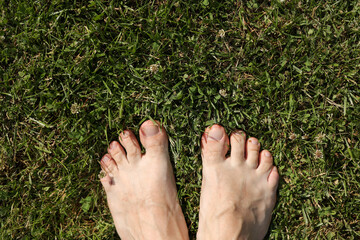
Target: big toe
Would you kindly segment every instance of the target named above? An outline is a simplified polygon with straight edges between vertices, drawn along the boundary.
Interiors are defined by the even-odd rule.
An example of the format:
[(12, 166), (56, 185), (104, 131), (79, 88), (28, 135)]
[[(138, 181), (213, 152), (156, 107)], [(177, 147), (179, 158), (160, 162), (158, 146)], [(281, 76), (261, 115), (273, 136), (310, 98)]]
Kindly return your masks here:
[(141, 125), (139, 133), (140, 137), (140, 140), (145, 149), (147, 154), (153, 153), (155, 154), (159, 154), (159, 152), (167, 152), (168, 150), (168, 140), (167, 135), (165, 130), (158, 121), (152, 122), (154, 121), (148, 120)]
[(225, 156), (229, 148), (229, 140), (224, 128), (221, 126), (216, 124), (212, 126), (207, 128), (204, 133), (201, 140), (202, 148), (202, 154), (204, 162), (217, 162), (225, 160)]

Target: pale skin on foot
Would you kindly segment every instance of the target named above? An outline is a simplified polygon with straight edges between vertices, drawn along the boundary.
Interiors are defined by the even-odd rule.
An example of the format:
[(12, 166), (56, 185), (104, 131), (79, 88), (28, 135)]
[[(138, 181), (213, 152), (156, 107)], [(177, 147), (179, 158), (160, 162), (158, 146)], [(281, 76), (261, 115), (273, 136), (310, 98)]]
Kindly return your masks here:
[(176, 186), (168, 151), (168, 139), (164, 128), (160, 128), (151, 121), (147, 121), (142, 124), (139, 132), (140, 140), (146, 151), (146, 154), (141, 154), (140, 146), (135, 136), (132, 132), (127, 130), (122, 133), (119, 138), (121, 145), (115, 141), (110, 144), (107, 154), (102, 158), (101, 163), (102, 167), (108, 174), (101, 180), (106, 192), (108, 204), (118, 233), (122, 240), (135, 239), (170, 239), (188, 239), (188, 232), (185, 220), (180, 206), (178, 200)]
[[(232, 134), (230, 138), (231, 148), (231, 154), (230, 158), (225, 158), (229, 144), (229, 139), (222, 126), (215, 125), (206, 129), (202, 139), (203, 178), (201, 193), (199, 229), (197, 235), (198, 239), (262, 239), (266, 234), (271, 218), (271, 212), (274, 206), (276, 198), (276, 190), (279, 176), (275, 167), (270, 153), (265, 150), (259, 153), (260, 146), (256, 138), (250, 138), (246, 143), (246, 137), (244, 133)], [(169, 159), (167, 135), (164, 128), (151, 121), (147, 121), (142, 124), (139, 131), (140, 141), (146, 150), (146, 154), (141, 154), (140, 146), (134, 134), (127, 130), (120, 134), (120, 143), (115, 141), (110, 144), (108, 151), (101, 160), (101, 165), (107, 174), (101, 181), (107, 195), (108, 204), (118, 233), (123, 240), (132, 239), (188, 239), (188, 232), (182, 211), (178, 202), (174, 177)]]
[(225, 156), (229, 149), (229, 139), (223, 127), (219, 125), (214, 125), (210, 128), (207, 128), (201, 139), (202, 149), (203, 175), (200, 202), (199, 227), (197, 235), (197, 239), (201, 240), (220, 239), (234, 240), (237, 239), (263, 239), (267, 232), (271, 218), (271, 213), (274, 207), (276, 199), (276, 190), (278, 183), (279, 175), (276, 168), (273, 165), (273, 160), (269, 151), (264, 150), (260, 153), (260, 144), (256, 138), (250, 138), (246, 141), (246, 136), (244, 132), (240, 131), (231, 134), (230, 141), (231, 148), (230, 157)]

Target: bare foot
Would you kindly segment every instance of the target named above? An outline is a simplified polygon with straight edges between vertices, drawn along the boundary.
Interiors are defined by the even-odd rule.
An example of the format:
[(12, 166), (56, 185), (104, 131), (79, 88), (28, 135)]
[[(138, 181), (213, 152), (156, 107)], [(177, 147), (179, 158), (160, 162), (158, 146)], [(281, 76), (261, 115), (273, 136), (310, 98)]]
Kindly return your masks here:
[(270, 223), (272, 210), (275, 204), (276, 198), (276, 192), (279, 176), (276, 167), (273, 166), (273, 160), (269, 151), (265, 150), (259, 153), (260, 145), (256, 138), (249, 138), (246, 143), (245, 133), (240, 131), (232, 134), (230, 138), (231, 148), (231, 156), (227, 158), (225, 156), (228, 150), (229, 143), (229, 139), (223, 127), (219, 125), (214, 125), (210, 128), (207, 128), (202, 138), (203, 176), (200, 203), (200, 214), (199, 227), (197, 235), (198, 239), (224, 239), (228, 240), (237, 239), (263, 239), (267, 232)]
[(106, 192), (108, 204), (118, 233), (123, 240), (132, 239), (188, 239), (188, 231), (181, 208), (178, 202), (177, 193), (172, 167), (169, 160), (168, 147), (168, 141), (165, 129), (154, 125), (150, 120), (143, 123), (140, 129), (140, 138), (142, 145), (146, 148), (146, 153), (142, 155), (140, 146), (134, 134), (130, 131), (126, 130), (120, 134), (119, 138), (121, 145), (116, 141), (111, 143), (108, 150), (108, 154), (104, 155), (101, 161), (101, 165), (107, 175), (101, 179), (102, 184)]

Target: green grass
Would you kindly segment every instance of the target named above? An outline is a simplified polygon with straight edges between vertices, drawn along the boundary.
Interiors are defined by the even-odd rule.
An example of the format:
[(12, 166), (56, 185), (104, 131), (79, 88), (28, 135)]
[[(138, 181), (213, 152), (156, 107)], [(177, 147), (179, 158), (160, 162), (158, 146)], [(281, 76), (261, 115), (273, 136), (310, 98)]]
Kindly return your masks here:
[[(112, 239), (117, 237), (98, 176), (100, 170), (99, 161), (110, 141), (115, 140), (120, 131), (127, 128), (137, 131), (142, 122), (151, 118), (160, 120), (165, 126), (170, 138), (170, 150), (175, 170), (179, 196), (192, 239), (197, 230), (201, 176), (200, 137), (205, 126), (220, 122), (230, 133), (234, 128), (244, 129), (248, 135), (258, 137), (263, 148), (271, 151), (281, 174), (278, 199), (269, 233), (269, 239), (360, 239), (360, 153), (359, 138), (360, 120), (359, 105), (360, 33), (359, 29), (360, 5), (357, 1), (249, 1), (245, 3), (232, 1), (127, 1), (120, 3), (113, 1), (11, 1), (0, 1), (0, 229), (0, 239)], [(158, 73), (149, 72), (151, 64), (158, 64)], [(218, 33), (221, 29), (226, 33), (222, 39)]]

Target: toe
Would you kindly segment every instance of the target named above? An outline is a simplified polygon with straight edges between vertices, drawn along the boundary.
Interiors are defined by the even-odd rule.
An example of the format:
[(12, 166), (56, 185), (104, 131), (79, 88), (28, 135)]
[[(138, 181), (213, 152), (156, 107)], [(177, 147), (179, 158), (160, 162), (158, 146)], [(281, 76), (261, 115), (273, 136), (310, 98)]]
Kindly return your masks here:
[(225, 154), (227, 153), (229, 145), (229, 140), (224, 128), (221, 126), (216, 124), (212, 126), (207, 128), (204, 133), (202, 137), (202, 150), (203, 160), (206, 161), (213, 162), (217, 162), (225, 160)]
[(263, 172), (269, 172), (273, 167), (273, 160), (272, 156), (270, 152), (266, 150), (263, 150), (260, 155), (259, 161), (259, 165), (257, 169), (258, 171)]
[(231, 160), (237, 163), (243, 162), (245, 159), (245, 150), (246, 140), (246, 136), (245, 132), (238, 130), (233, 133), (232, 133), (230, 138), (231, 148)]
[(255, 138), (252, 137), (248, 139), (246, 146), (246, 162), (250, 167), (255, 168), (258, 166), (258, 162), (259, 156), (260, 145), (259, 141)]
[(134, 162), (140, 159), (141, 157), (141, 151), (140, 146), (133, 132), (129, 130), (125, 130), (120, 134), (119, 138), (121, 145), (125, 148), (127, 157), (127, 159), (129, 163)]
[(126, 162), (127, 162), (126, 155), (124, 150), (121, 146), (117, 141), (114, 141), (109, 145), (108, 152), (115, 161), (118, 166), (125, 161)]
[(105, 154), (101, 160), (101, 162), (100, 163), (103, 169), (107, 174), (111, 176), (115, 175), (117, 171), (118, 171), (116, 162), (112, 159), (110, 154)]
[(150, 120), (147, 120), (141, 125), (139, 133), (140, 137), (140, 140), (145, 149), (147, 154), (152, 153), (159, 154), (159, 150), (161, 152), (167, 152), (168, 150), (168, 140), (167, 135), (165, 129), (161, 126), (160, 122), (156, 121), (154, 122)]
[(106, 192), (108, 192), (112, 184), (111, 185), (112, 181), (112, 178), (107, 174), (106, 176), (100, 179), (101, 182)]
[(271, 171), (268, 177), (268, 181), (270, 188), (273, 188), (271, 189), (276, 190), (278, 185), (279, 179), (279, 174), (276, 166), (274, 166)]

